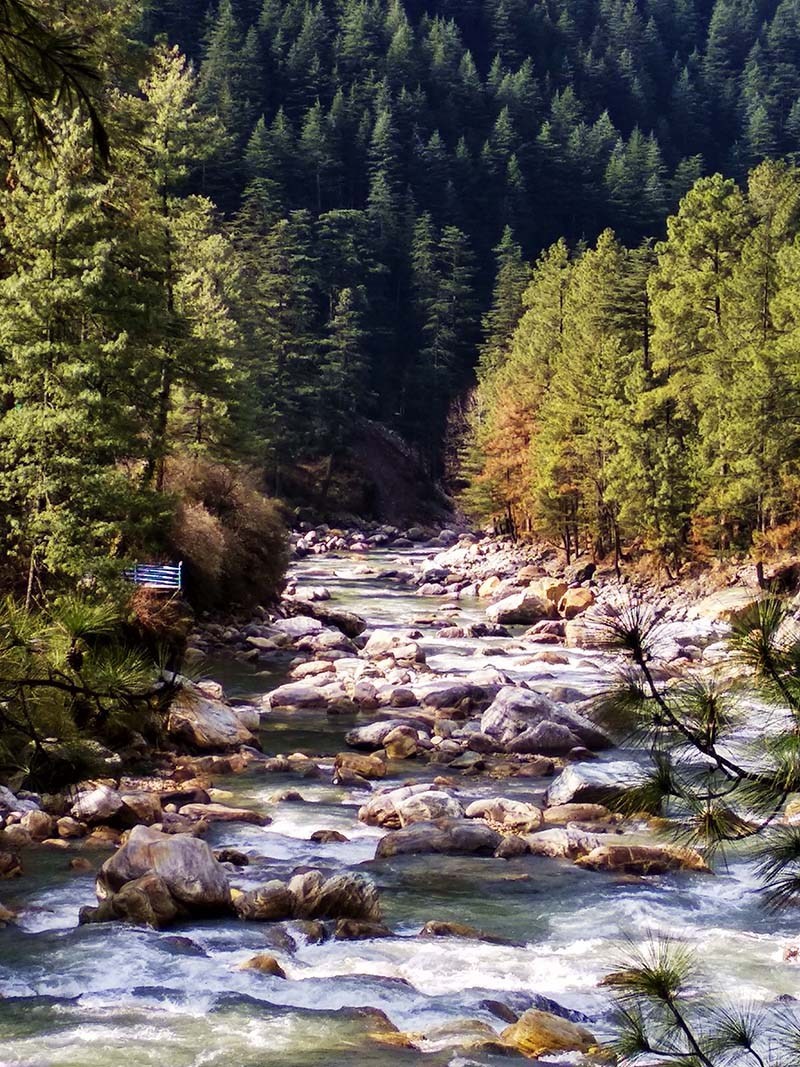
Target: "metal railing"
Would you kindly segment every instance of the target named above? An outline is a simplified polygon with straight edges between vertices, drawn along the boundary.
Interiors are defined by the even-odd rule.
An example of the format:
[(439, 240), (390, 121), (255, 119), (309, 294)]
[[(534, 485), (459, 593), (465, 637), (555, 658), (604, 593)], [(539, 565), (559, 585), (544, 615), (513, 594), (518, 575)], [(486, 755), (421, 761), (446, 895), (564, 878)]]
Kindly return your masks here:
[(169, 565), (136, 563), (132, 569), (125, 571), (125, 577), (136, 584), (149, 588), (172, 591), (180, 591), (182, 587), (182, 561), (175, 565)]

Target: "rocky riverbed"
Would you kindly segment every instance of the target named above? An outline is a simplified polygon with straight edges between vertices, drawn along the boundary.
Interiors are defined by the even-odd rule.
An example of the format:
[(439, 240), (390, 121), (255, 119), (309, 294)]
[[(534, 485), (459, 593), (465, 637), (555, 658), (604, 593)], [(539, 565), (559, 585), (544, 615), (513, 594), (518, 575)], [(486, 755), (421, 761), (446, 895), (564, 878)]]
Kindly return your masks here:
[[(0, 1063), (68, 1065), (143, 1063), (206, 1064), (335, 1064), (357, 1057), (363, 1063), (493, 1064), (547, 1055), (551, 1063), (600, 1062), (610, 1032), (604, 974), (615, 967), (621, 934), (643, 939), (652, 928), (680, 932), (701, 949), (716, 985), (767, 1002), (795, 993), (794, 922), (765, 914), (746, 858), (712, 874), (701, 855), (669, 845), (644, 818), (623, 820), (609, 808), (616, 793), (641, 775), (641, 755), (617, 747), (593, 721), (593, 699), (619, 666), (602, 648), (593, 618), (625, 589), (584, 567), (560, 572), (555, 561), (452, 532), (374, 530), (353, 535), (305, 530), (282, 611), (233, 625), (204, 623), (193, 637), (189, 660), (202, 680), (186, 684), (169, 717), (170, 746), (161, 754), (158, 775), (91, 782), (70, 798), (19, 797), (1, 790), (0, 880)], [(715, 599), (665, 595), (660, 669), (703, 670), (725, 666), (726, 617), (753, 594), (743, 583)]]

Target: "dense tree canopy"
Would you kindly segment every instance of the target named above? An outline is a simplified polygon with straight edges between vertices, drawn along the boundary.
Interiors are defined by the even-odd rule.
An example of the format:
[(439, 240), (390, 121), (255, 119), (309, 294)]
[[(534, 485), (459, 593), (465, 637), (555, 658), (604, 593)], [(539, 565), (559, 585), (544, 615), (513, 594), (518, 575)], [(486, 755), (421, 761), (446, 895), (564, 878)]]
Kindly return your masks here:
[[(402, 429), (438, 469), (448, 401), (471, 382), (481, 316), (490, 305), (496, 270), (496, 315), (509, 317), (521, 263), (559, 239), (593, 241), (609, 226), (626, 245), (663, 233), (664, 220), (700, 176), (720, 170), (740, 181), (757, 162), (800, 150), (800, 83), (793, 57), (800, 54), (800, 9), (796, 0), (693, 0), (672, 4), (656, 0), (556, 0), (534, 4), (509, 0), (220, 0), (209, 9), (206, 0), (153, 0), (142, 30), (148, 39), (161, 32), (184, 49), (198, 66), (198, 108), (217, 123), (221, 138), (190, 184), (238, 220), (243, 242), (249, 225), (274, 247), (290, 220), (304, 219), (303, 313), (298, 312), (296, 350), (286, 368), (265, 337), (258, 342), (268, 361), (281, 363), (280, 380), (270, 401), (275, 431), (292, 422), (291, 453), (318, 448), (318, 427), (294, 387), (296, 371), (314, 412), (332, 336), (344, 327), (327, 274), (348, 275), (358, 242), (357, 280), (335, 283), (351, 290), (347, 328), (357, 341), (359, 374), (349, 379), (354, 411), (377, 417)], [(324, 434), (325, 448), (337, 449), (341, 435)]]
[(692, 549), (717, 553), (791, 541), (795, 532), (798, 498), (800, 379), (796, 264), (800, 231), (800, 170), (781, 162), (765, 162), (751, 172), (744, 188), (718, 175), (698, 180), (668, 221), (666, 240), (627, 250), (609, 230), (593, 246), (570, 252), (562, 241), (541, 255), (522, 299), (526, 309), (511, 337), (502, 322), (485, 347), (500, 354), (481, 368), (466, 464), (470, 483), (465, 499), (474, 512), (553, 539), (571, 553), (589, 549), (600, 555), (634, 541), (674, 559)]

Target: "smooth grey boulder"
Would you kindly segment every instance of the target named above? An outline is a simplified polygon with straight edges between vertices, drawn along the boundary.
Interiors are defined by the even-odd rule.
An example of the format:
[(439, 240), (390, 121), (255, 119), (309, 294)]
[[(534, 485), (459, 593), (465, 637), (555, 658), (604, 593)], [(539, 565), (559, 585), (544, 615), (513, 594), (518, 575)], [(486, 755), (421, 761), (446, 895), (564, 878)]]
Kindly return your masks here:
[(102, 865), (97, 877), (96, 888), (98, 899), (102, 901), (112, 897), (128, 883), (152, 873), (158, 875), (176, 902), (189, 913), (210, 914), (229, 911), (231, 904), (230, 886), (225, 868), (217, 861), (208, 845), (200, 839), (184, 834), (170, 835), (140, 824), (132, 829), (125, 844)]
[(81, 822), (89, 824), (105, 823), (114, 818), (123, 808), (124, 802), (119, 792), (105, 785), (101, 785), (94, 789), (80, 793), (69, 811), (72, 817)]
[(369, 751), (373, 751), (382, 747), (385, 737), (391, 733), (396, 728), (407, 725), (407, 720), (395, 719), (389, 719), (353, 729), (345, 735), (345, 740), (348, 746), (358, 749)]
[(618, 796), (626, 790), (641, 784), (645, 777), (645, 772), (641, 766), (631, 761), (614, 761), (607, 763), (582, 763), (569, 765), (553, 782), (547, 791), (546, 800), (548, 807), (570, 803), (593, 803), (604, 804)]

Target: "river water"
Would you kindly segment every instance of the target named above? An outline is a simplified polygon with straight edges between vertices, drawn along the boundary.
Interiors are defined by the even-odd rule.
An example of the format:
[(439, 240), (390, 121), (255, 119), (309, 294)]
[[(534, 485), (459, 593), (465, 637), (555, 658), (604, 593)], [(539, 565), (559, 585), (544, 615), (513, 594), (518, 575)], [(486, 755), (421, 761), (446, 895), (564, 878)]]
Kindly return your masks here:
[[(328, 778), (303, 780), (255, 773), (217, 780), (234, 803), (270, 812), (274, 820), (268, 827), (216, 824), (208, 838), (211, 847), (232, 846), (250, 853), (251, 865), (231, 881), (245, 889), (305, 865), (364, 870), (376, 881), (394, 938), (309, 944), (295, 931), (293, 944), (276, 942), (271, 925), (214, 920), (160, 932), (117, 925), (77, 926), (78, 908), (94, 903), (93, 874), (67, 871), (68, 854), (40, 849), (24, 855), (25, 877), (0, 884), (0, 901), (20, 911), (19, 925), (0, 930), (0, 1063), (40, 1067), (137, 1067), (143, 1065), (253, 1067), (257, 1065), (426, 1064), (459, 1067), (530, 1062), (514, 1056), (455, 1051), (446, 1038), (436, 1039), (436, 1028), (468, 1019), (504, 1026), (481, 1002), (499, 1000), (520, 1012), (539, 994), (587, 1016), (599, 1036), (607, 1032), (608, 997), (598, 982), (617, 962), (623, 935), (641, 942), (653, 930), (684, 937), (698, 948), (711, 985), (747, 1000), (767, 1001), (800, 992), (799, 967), (783, 961), (783, 952), (798, 929), (792, 915), (769, 916), (759, 904), (757, 879), (744, 858), (711, 876), (681, 875), (639, 881), (583, 871), (564, 861), (527, 856), (508, 861), (477, 857), (401, 856), (374, 862), (375, 845), (383, 831), (360, 824), (356, 814), (365, 794), (331, 786)], [(326, 584), (337, 604), (365, 615), (371, 628), (420, 628), (431, 669), (455, 675), (492, 664), (516, 677), (593, 692), (607, 680), (615, 665), (604, 655), (575, 651), (568, 665), (522, 664), (514, 640), (442, 641), (433, 636), (444, 617), (461, 624), (484, 618), (478, 602), (448, 606), (418, 597), (381, 574), (416, 563), (419, 551), (350, 558), (318, 557), (295, 564), (299, 586)], [(306, 752), (327, 768), (354, 719), (300, 712), (269, 716), (261, 737), (267, 754)], [(208, 668), (232, 697), (253, 699), (279, 682), (274, 675), (219, 661)], [(547, 782), (466, 778), (458, 786), (462, 803), (483, 796), (537, 797)], [(419, 1050), (384, 1047), (374, 1036), (379, 1027), (366, 1008), (381, 1009), (400, 1030), (431, 1035)], [(503, 943), (416, 937), (427, 920), (452, 920), (478, 927)], [(257, 952), (274, 952), (286, 971), (286, 980), (238, 968)], [(443, 770), (409, 762), (392, 765), (389, 781), (427, 780)], [(315, 845), (308, 838), (317, 829), (341, 830), (348, 842)], [(274, 802), (276, 792), (297, 790), (304, 800)], [(99, 866), (106, 854), (85, 853)]]

